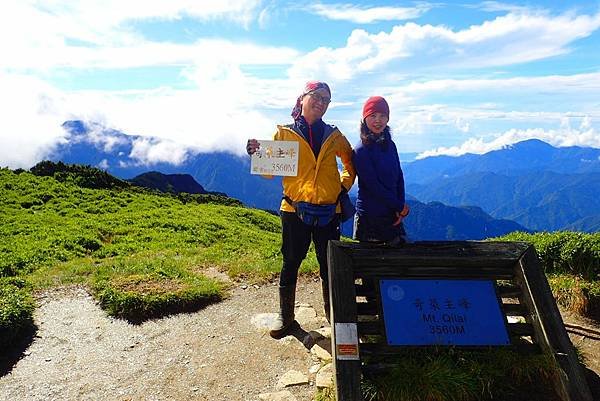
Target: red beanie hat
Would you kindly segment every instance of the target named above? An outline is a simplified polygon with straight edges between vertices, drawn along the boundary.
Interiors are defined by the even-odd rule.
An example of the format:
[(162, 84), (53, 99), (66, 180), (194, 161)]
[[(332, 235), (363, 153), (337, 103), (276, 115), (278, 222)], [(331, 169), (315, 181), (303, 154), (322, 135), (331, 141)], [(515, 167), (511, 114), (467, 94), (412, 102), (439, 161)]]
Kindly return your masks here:
[(363, 119), (374, 113), (379, 112), (385, 114), (389, 119), (389, 108), (388, 104), (384, 98), (380, 96), (371, 96), (366, 102), (363, 107)]

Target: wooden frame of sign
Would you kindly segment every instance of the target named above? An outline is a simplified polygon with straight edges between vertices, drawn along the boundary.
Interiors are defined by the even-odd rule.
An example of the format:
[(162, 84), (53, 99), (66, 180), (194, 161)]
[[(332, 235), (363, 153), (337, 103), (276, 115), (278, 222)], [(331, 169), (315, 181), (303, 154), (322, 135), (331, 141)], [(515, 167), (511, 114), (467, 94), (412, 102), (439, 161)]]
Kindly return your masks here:
[[(338, 241), (329, 241), (328, 254), (332, 339), (332, 353), (335, 373), (336, 395), (338, 401), (357, 401), (362, 399), (360, 387), (362, 372), (361, 356), (392, 355), (402, 349), (377, 340), (385, 338), (385, 323), (381, 317), (381, 302), (376, 286), (365, 286), (366, 281), (377, 282), (381, 279), (451, 279), (502, 280), (511, 284), (498, 287), (500, 301), (512, 347), (522, 352), (546, 352), (554, 358), (560, 370), (560, 379), (555, 382), (556, 392), (565, 401), (593, 401), (592, 396), (546, 279), (533, 246), (520, 242), (417, 242), (393, 248)], [(507, 316), (518, 316), (524, 318), (525, 322), (509, 323)], [(369, 335), (370, 343), (362, 343), (357, 339)]]

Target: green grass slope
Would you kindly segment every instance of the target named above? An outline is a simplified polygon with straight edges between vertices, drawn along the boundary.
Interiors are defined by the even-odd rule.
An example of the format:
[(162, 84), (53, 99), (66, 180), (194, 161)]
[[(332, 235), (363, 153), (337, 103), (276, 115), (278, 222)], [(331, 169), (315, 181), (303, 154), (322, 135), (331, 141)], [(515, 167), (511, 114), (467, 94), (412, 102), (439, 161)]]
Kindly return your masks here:
[[(34, 288), (76, 283), (87, 285), (109, 313), (135, 321), (168, 313), (197, 308), (226, 296), (226, 285), (202, 274), (209, 267), (225, 272), (231, 277), (256, 282), (269, 280), (277, 274), (281, 265), (280, 242), (280, 225), (278, 217), (263, 211), (243, 207), (238, 201), (215, 195), (161, 194), (118, 183), (107, 188), (96, 189), (82, 186), (81, 176), (95, 175), (95, 169), (79, 167), (69, 172), (64, 169), (51, 175), (38, 176), (28, 172), (0, 169), (0, 277), (25, 279)], [(304, 273), (317, 271), (316, 259), (312, 253), (302, 267)]]

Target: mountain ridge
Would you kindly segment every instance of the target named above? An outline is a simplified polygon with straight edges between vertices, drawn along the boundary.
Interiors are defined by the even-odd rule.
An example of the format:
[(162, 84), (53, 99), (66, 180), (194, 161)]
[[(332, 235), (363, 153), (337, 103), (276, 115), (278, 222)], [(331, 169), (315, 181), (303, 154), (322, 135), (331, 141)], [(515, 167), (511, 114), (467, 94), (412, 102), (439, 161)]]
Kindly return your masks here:
[[(427, 207), (428, 202), (439, 201), (450, 207), (477, 206), (490, 218), (498, 220), (515, 220), (524, 229), (554, 229), (569, 226), (576, 223), (584, 227), (595, 227), (594, 222), (595, 211), (588, 213), (584, 210), (579, 211), (570, 218), (567, 211), (564, 216), (550, 217), (544, 213), (556, 213), (556, 194), (549, 192), (547, 187), (534, 185), (524, 179), (518, 188), (539, 187), (538, 192), (531, 195), (537, 203), (547, 199), (541, 214), (536, 208), (538, 204), (528, 200), (511, 208), (506, 206), (525, 196), (515, 191), (515, 178), (523, 175), (526, 170), (536, 182), (537, 168), (546, 168), (554, 160), (569, 158), (598, 157), (598, 164), (593, 160), (585, 163), (571, 160), (570, 164), (578, 166), (577, 171), (600, 170), (600, 150), (592, 148), (568, 147), (566, 153), (542, 141), (529, 140), (483, 155), (470, 154), (458, 157), (438, 156), (403, 163), (408, 199), (413, 195)], [(278, 210), (281, 198), (281, 177), (270, 180), (250, 174), (250, 159), (246, 156), (237, 156), (226, 152), (204, 153), (194, 153), (190, 151), (180, 165), (164, 162), (145, 164), (133, 158), (134, 145), (142, 140), (152, 144), (160, 144), (160, 139), (127, 135), (122, 132), (79, 121), (68, 121), (63, 124), (70, 136), (68, 143), (59, 148), (54, 156), (58, 160), (74, 163), (85, 163), (100, 166), (119, 177), (129, 178), (153, 170), (166, 174), (188, 173), (208, 191), (217, 191), (242, 201), (249, 206), (272, 211)], [(500, 165), (507, 166), (502, 171), (488, 172), (482, 168)], [(444, 183), (451, 182), (455, 189), (454, 194), (444, 193)], [(581, 209), (581, 200), (575, 196), (570, 196), (574, 205)], [(522, 159), (532, 159), (528, 154), (537, 153), (538, 162), (534, 163)], [(521, 159), (514, 163), (509, 161), (520, 154)], [(492, 181), (499, 189), (489, 188)], [(582, 188), (579, 183), (574, 190), (579, 192)], [(479, 173), (479, 181), (471, 179)], [(419, 176), (428, 178), (419, 183)], [(345, 233), (351, 232), (346, 223)]]

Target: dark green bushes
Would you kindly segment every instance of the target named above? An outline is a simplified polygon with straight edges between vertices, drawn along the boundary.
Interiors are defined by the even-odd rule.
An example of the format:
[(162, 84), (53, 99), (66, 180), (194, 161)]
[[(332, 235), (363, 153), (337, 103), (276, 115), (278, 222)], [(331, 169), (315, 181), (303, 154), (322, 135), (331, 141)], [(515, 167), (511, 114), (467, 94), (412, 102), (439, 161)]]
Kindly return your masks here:
[(66, 164), (62, 162), (54, 162), (46, 160), (38, 163), (30, 169), (31, 173), (37, 176), (49, 176), (54, 178), (60, 182), (71, 181), (76, 185), (86, 188), (100, 189), (127, 188), (130, 184), (111, 175), (104, 171), (91, 166), (75, 165)]
[(600, 280), (600, 233), (595, 233), (591, 234), (576, 232), (556, 232), (548, 233), (546, 232), (531, 234), (520, 232), (515, 232), (502, 237), (496, 238), (493, 240), (510, 241), (523, 241), (533, 244), (546, 273), (566, 273), (575, 275), (587, 280)]
[(554, 296), (558, 304), (578, 314), (600, 320), (600, 233), (589, 234), (576, 232), (568, 232), (538, 233), (532, 234), (516, 232), (493, 240), (512, 241), (523, 241), (533, 244), (546, 274)]
[(23, 279), (13, 278), (0, 278), (0, 349), (3, 349), (17, 340), (25, 333), (31, 330), (33, 326), (33, 313), (35, 305), (34, 300), (31, 294), (31, 288)]

